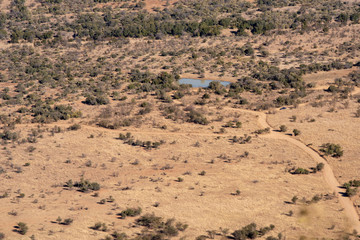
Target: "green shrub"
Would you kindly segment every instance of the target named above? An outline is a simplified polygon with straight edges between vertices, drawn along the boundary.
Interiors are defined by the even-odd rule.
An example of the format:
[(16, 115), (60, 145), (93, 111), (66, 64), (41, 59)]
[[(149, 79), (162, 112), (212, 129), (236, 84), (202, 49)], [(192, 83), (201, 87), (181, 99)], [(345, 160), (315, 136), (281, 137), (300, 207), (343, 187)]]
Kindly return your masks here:
[[(96, 182), (91, 182), (88, 180), (81, 179), (79, 182), (75, 182), (74, 187), (80, 188), (79, 189), (79, 191), (86, 192), (90, 190), (95, 191), (101, 190), (100, 189), (100, 184), (99, 184)], [(72, 182), (68, 181), (67, 184)]]
[(331, 155), (333, 157), (339, 157), (343, 156), (343, 151), (340, 145), (331, 143), (327, 143), (322, 145), (320, 151), (324, 152), (326, 156), (327, 155)]
[(237, 230), (232, 233), (234, 240), (238, 240), (253, 239), (260, 237), (264, 235), (268, 232), (274, 229), (275, 227), (274, 225), (270, 225), (269, 227), (260, 228), (258, 231), (255, 223), (252, 223), (246, 226), (241, 229)]
[(281, 125), (280, 128), (280, 132), (286, 132), (287, 131), (287, 127), (285, 125)]
[(292, 173), (297, 174), (309, 174), (309, 170), (301, 168), (298, 168)]
[(68, 219), (63, 219), (65, 220), (61, 223), (64, 225), (71, 225), (73, 223), (73, 219), (71, 218), (66, 218)]
[(318, 163), (316, 167), (317, 172), (318, 171), (321, 171), (324, 167), (325, 166), (324, 163)]
[(184, 231), (188, 228), (188, 224), (180, 223), (182, 222), (177, 222), (175, 226), (176, 226), (176, 228), (180, 231)]
[(107, 227), (105, 223), (98, 222), (96, 223), (95, 224), (95, 225), (91, 227), (91, 229), (96, 230), (102, 231), (105, 232), (107, 231)]
[(109, 101), (108, 97), (104, 95), (99, 95), (99, 94), (97, 95), (88, 95), (85, 100), (84, 103), (88, 105), (105, 105), (109, 103)]
[(177, 236), (179, 231), (178, 230), (176, 227), (172, 225), (173, 221), (173, 219), (169, 219), (165, 224), (165, 225), (161, 231), (161, 233), (165, 234), (167, 236)]
[(143, 226), (148, 228), (153, 229), (160, 227), (161, 227), (162, 223), (162, 218), (160, 217), (158, 217), (153, 214), (144, 214), (146, 215), (142, 216), (136, 221), (138, 225)]
[(17, 233), (18, 231), (21, 235), (25, 235), (27, 233), (28, 229), (28, 227), (26, 223), (20, 222), (17, 224)]
[(69, 105), (57, 105), (53, 107), (49, 106), (51, 105), (40, 103), (36, 103), (31, 109), (32, 114), (33, 112), (33, 118), (34, 116), (33, 122), (46, 123), (48, 123), (60, 120), (67, 120), (71, 118), (78, 118), (82, 116), (82, 115), (81, 111), (74, 111), (72, 107)]
[(124, 233), (120, 233), (116, 231), (112, 234), (112, 236), (114, 239), (115, 240), (124, 240), (128, 239), (127, 235)]
[(344, 183), (342, 187), (346, 188), (346, 190), (345, 194), (349, 197), (353, 196), (357, 194), (357, 188), (360, 187), (360, 180), (350, 180), (349, 182), (345, 183)]
[(293, 132), (294, 136), (297, 136), (301, 134), (300, 130), (296, 129), (294, 129)]
[(205, 118), (207, 117), (204, 116), (199, 112), (195, 110), (191, 109), (189, 113), (187, 114), (188, 118), (188, 121), (191, 122), (198, 124), (206, 125), (210, 122)]
[(343, 187), (353, 186), (351, 187), (360, 187), (360, 180), (351, 180), (347, 183), (345, 183), (344, 182)]
[(127, 209), (122, 211), (119, 215), (122, 217), (120, 218), (126, 218), (127, 216), (132, 217), (133, 217), (137, 216), (141, 214), (142, 210), (139, 206), (138, 208), (127, 208)]
[(75, 124), (71, 125), (68, 129), (68, 130), (73, 131), (75, 131), (81, 129), (81, 125), (79, 124)]
[(95, 225), (91, 227), (91, 228), (95, 230), (99, 230), (101, 228), (102, 224), (101, 222), (97, 222), (96, 224), (95, 222)]
[(346, 190), (345, 195), (346, 193), (346, 196), (350, 197), (356, 195), (357, 193), (357, 188), (355, 188), (347, 187)]
[(2, 133), (0, 133), (0, 138), (4, 140), (15, 141), (19, 138), (19, 134), (15, 132), (9, 131), (11, 130), (4, 129)]
[(260, 129), (255, 131), (254, 133), (256, 134), (260, 134), (269, 133), (270, 132), (270, 128), (263, 128), (265, 129)]

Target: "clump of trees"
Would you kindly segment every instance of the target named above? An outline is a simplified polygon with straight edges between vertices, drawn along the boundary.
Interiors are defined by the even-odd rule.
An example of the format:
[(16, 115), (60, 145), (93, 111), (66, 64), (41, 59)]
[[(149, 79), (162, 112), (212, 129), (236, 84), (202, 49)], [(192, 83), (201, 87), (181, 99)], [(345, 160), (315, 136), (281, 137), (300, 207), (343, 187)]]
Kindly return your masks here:
[(205, 125), (209, 124), (209, 122), (205, 116), (203, 114), (198, 111), (194, 109), (189, 109), (191, 110), (187, 113), (188, 121), (188, 122), (192, 122), (198, 124)]
[(140, 215), (142, 211), (143, 210), (139, 207), (137, 208), (128, 208), (124, 210), (120, 213), (117, 215), (120, 215), (121, 218), (124, 219), (128, 216), (130, 217), (134, 217)]
[[(175, 222), (175, 219), (169, 219), (165, 221), (160, 217), (155, 216), (157, 215), (151, 214), (146, 214), (137, 219), (136, 222), (139, 226), (147, 227), (150, 231), (151, 232), (145, 235), (146, 239), (164, 239), (168, 237), (173, 237), (178, 235), (180, 230), (181, 231), (185, 231), (187, 229), (188, 225), (180, 222)], [(151, 236), (153, 238), (148, 238)]]
[(94, 225), (94, 226), (91, 227), (91, 229), (105, 232), (108, 230), (106, 223), (98, 222), (97, 221)]
[(302, 174), (317, 173), (317, 172), (322, 170), (324, 167), (325, 166), (324, 163), (319, 163), (314, 167), (309, 168), (311, 169), (301, 168), (297, 168), (293, 167), (292, 169), (289, 169), (289, 172), (293, 174)]
[(104, 94), (96, 94), (90, 95), (92, 94), (87, 94), (85, 101), (84, 99), (84, 104), (91, 105), (105, 105), (109, 103), (109, 98)]
[(28, 228), (27, 224), (23, 222), (19, 222), (16, 227), (16, 231), (22, 235), (25, 235), (27, 233), (28, 229)]
[(301, 131), (297, 129), (293, 129), (293, 135), (296, 136), (300, 135), (301, 133)]
[(129, 78), (132, 83), (133, 84), (128, 85), (128, 89), (135, 89), (140, 92), (149, 92), (159, 90), (165, 90), (165, 92), (178, 89), (179, 88), (177, 84), (175, 84), (175, 81), (179, 79), (179, 76), (165, 72), (162, 72), (158, 74), (153, 74), (148, 71), (142, 72), (141, 71), (137, 69), (133, 69), (129, 74)]
[(281, 125), (279, 128), (280, 132), (286, 132), (287, 130), (287, 126), (285, 125)]
[(233, 232), (232, 235), (234, 239), (234, 240), (238, 240), (255, 239), (263, 236), (267, 233), (275, 228), (275, 226), (271, 224), (270, 226), (257, 229), (257, 225), (254, 223), (252, 223), (240, 229)]
[(244, 136), (240, 137), (234, 136), (231, 140), (231, 142), (236, 143), (242, 144), (251, 143), (252, 137), (246, 134)]
[(11, 129), (5, 129), (0, 134), (0, 139), (7, 141), (15, 141), (19, 139), (19, 134), (17, 132), (9, 130)]
[(307, 169), (301, 168), (296, 168), (298, 169), (294, 169), (296, 170), (291, 173), (295, 174), (308, 174), (311, 172)]
[(263, 129), (259, 129), (253, 132), (256, 134), (263, 134), (270, 133), (270, 128), (268, 127)]
[(351, 180), (348, 182), (343, 184), (343, 188), (346, 188), (346, 190), (345, 194), (349, 197), (353, 196), (357, 194), (358, 187), (360, 186), (360, 180)]
[(121, 141), (122, 139), (124, 143), (133, 146), (139, 146), (144, 148), (148, 150), (157, 148), (161, 145), (165, 143), (163, 140), (154, 142), (150, 141), (147, 141), (135, 140), (135, 138), (129, 133), (124, 134), (120, 133), (119, 138)]
[[(179, 232), (185, 231), (188, 227), (188, 225), (184, 223), (175, 221), (175, 219), (169, 219), (165, 220), (161, 217), (159, 217), (152, 213), (153, 214), (146, 214), (136, 219), (135, 224), (139, 226), (144, 228), (135, 239), (154, 240), (163, 240), (170, 239), (174, 237), (178, 236)], [(105, 239), (117, 239), (126, 240), (131, 239), (124, 233), (115, 231), (111, 236)], [(97, 223), (94, 227), (99, 227), (100, 230), (102, 223)]]
[(337, 158), (343, 156), (343, 151), (340, 145), (338, 144), (331, 143), (327, 143), (322, 145), (320, 151), (324, 152), (324, 154), (328, 156), (329, 155)]
[(56, 221), (58, 224), (67, 225), (71, 225), (73, 223), (73, 219), (71, 218), (67, 218), (63, 220), (62, 219), (60, 216), (56, 219)]
[(242, 123), (239, 121), (231, 121), (227, 122), (224, 126), (224, 127), (233, 128), (240, 128), (242, 127)]
[(31, 111), (34, 117), (33, 122), (42, 123), (47, 123), (54, 122), (60, 120), (67, 120), (71, 118), (78, 118), (82, 116), (82, 115), (81, 111), (76, 111), (69, 105), (56, 105), (52, 107), (48, 104), (38, 103), (33, 106), (32, 105)]
[(88, 180), (86, 180), (82, 178), (80, 181), (73, 183), (73, 181), (71, 179), (69, 180), (65, 183), (65, 187), (69, 188), (70, 189), (74, 187), (78, 188), (78, 190), (82, 192), (97, 191), (101, 189), (100, 184), (96, 182), (92, 182)]

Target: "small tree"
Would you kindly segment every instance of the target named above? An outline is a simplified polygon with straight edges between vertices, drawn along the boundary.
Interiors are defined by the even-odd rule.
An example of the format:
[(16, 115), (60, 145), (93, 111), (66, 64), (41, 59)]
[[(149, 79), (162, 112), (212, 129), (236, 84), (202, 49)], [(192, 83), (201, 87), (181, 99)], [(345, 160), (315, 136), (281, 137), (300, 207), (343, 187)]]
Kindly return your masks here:
[(66, 225), (71, 225), (73, 223), (73, 219), (71, 218), (67, 218), (66, 220), (65, 218), (63, 224)]
[(297, 204), (296, 203), (298, 199), (298, 197), (296, 195), (294, 196), (293, 197), (291, 200), (293, 204)]
[(26, 223), (20, 222), (19, 222), (17, 226), (18, 230), (17, 230), (20, 234), (25, 235), (27, 233), (28, 229), (28, 227)]
[(299, 131), (301, 130), (295, 129), (293, 131), (294, 136), (296, 136), (300, 135), (301, 132)]
[(309, 174), (309, 170), (301, 168), (297, 168), (294, 172), (294, 174)]
[(285, 125), (281, 125), (280, 128), (280, 132), (286, 132), (287, 131), (287, 127)]
[(356, 195), (357, 191), (357, 188), (355, 188), (347, 187), (346, 190), (345, 195), (346, 193), (346, 196), (350, 197)]
[(317, 172), (318, 171), (321, 171), (324, 167), (324, 163), (318, 163), (316, 167)]

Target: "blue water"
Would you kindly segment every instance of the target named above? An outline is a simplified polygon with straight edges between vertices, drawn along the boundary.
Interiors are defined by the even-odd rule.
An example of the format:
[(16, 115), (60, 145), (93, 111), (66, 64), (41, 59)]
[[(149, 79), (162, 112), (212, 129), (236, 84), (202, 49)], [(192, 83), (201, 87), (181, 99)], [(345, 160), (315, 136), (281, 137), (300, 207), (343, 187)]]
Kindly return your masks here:
[(230, 84), (230, 82), (224, 81), (215, 80), (211, 80), (193, 79), (183, 78), (178, 81), (180, 85), (181, 84), (190, 84), (195, 88), (207, 88), (209, 86), (210, 82), (217, 81), (215, 82), (219, 82), (224, 86), (226, 86)]

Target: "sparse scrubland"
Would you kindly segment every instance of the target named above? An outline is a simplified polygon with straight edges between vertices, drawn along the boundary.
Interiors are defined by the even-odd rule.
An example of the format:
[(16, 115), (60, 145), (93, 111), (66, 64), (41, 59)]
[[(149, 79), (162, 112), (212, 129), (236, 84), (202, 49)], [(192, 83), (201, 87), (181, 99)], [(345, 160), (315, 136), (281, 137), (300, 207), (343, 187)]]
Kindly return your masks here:
[[(0, 0), (0, 213), (0, 239), (126, 239), (130, 240), (195, 239), (268, 239), (358, 239), (360, 231), (358, 211), (360, 186), (358, 156), (360, 129), (360, 1), (298, 0), (178, 0)], [(231, 82), (225, 87), (219, 82), (211, 82), (207, 88), (197, 88), (177, 82), (182, 78), (221, 80)]]

